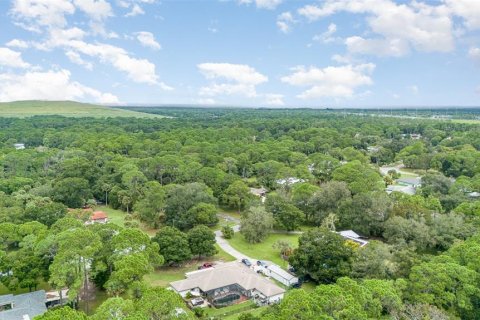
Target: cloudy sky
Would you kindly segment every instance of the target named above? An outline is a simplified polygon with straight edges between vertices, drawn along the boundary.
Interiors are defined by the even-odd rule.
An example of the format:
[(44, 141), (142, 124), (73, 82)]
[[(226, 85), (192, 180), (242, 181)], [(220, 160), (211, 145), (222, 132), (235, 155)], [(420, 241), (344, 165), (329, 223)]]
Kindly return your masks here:
[(0, 101), (33, 99), (72, 100), (112, 104), (206, 104), (260, 106), (339, 106), (480, 106), (480, 0), (409, 1), (377, 0), (298, 1), (276, 0), (208, 0), (203, 1), (117, 0), (0, 0)]

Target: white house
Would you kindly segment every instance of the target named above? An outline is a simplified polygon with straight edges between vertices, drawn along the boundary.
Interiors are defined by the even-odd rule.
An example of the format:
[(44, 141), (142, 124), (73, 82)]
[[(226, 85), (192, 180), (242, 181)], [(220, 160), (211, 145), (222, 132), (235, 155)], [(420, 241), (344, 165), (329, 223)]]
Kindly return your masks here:
[(25, 144), (21, 143), (16, 143), (13, 145), (16, 150), (21, 150), (25, 149)]

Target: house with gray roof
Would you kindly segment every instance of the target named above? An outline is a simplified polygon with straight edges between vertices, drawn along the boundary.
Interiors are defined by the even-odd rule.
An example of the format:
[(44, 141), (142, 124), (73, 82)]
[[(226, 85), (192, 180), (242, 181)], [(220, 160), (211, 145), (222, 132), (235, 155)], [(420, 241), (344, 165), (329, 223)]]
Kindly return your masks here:
[(46, 294), (44, 290), (41, 290), (33, 292), (16, 295), (10, 294), (0, 296), (0, 320), (32, 320), (36, 316), (41, 315), (47, 311), (46, 302)]
[(212, 268), (205, 269), (186, 273), (187, 279), (178, 281), (171, 282), (170, 287), (175, 291), (185, 298), (189, 293), (194, 296), (201, 296), (207, 299), (210, 303), (216, 307), (221, 307), (252, 299), (259, 305), (264, 305), (279, 302), (284, 296), (285, 290), (269, 280), (263, 277), (253, 270), (235, 261), (216, 265)]

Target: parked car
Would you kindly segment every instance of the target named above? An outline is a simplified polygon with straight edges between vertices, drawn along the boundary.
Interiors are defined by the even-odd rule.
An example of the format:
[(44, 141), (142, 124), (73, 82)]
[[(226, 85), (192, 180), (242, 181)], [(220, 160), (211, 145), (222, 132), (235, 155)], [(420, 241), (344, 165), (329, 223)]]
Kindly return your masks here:
[(250, 267), (252, 264), (249, 260), (244, 258), (245, 259), (243, 259), (240, 261), (248, 267)]
[(263, 267), (267, 267), (267, 263), (263, 261), (259, 260), (257, 260), (257, 265)]
[(199, 270), (213, 267), (213, 263), (209, 262), (205, 262), (205, 263), (199, 266), (198, 268)]
[(193, 306), (198, 306), (203, 304), (204, 303), (204, 299), (202, 298), (195, 298), (191, 300), (192, 307)]

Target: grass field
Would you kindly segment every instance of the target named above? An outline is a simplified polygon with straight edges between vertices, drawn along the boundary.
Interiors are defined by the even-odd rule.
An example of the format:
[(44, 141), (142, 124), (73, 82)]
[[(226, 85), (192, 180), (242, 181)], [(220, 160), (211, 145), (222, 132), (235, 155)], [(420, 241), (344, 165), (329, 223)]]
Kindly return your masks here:
[[(108, 216), (109, 221), (114, 224), (124, 227), (125, 225), (125, 218), (127, 215), (127, 213), (123, 211), (104, 206), (98, 206), (94, 209), (96, 210), (100, 210), (105, 212)], [(140, 226), (140, 229), (149, 235), (153, 237), (156, 234), (157, 230), (150, 227), (146, 225), (138, 220), (135, 219), (133, 220), (138, 222)]]
[(15, 102), (0, 103), (0, 117), (10, 117), (21, 118), (39, 115), (57, 115), (69, 117), (93, 117), (97, 118), (106, 117), (124, 117), (147, 118), (163, 118), (163, 116), (159, 115), (150, 114), (128, 110), (90, 104), (68, 101), (19, 101)]
[(288, 234), (271, 234), (261, 243), (255, 244), (251, 244), (247, 242), (241, 234), (235, 233), (234, 237), (228, 241), (232, 247), (248, 256), (263, 260), (268, 260), (273, 262), (283, 267), (287, 267), (288, 263), (281, 258), (280, 255), (279, 250), (273, 248), (273, 245), (276, 241), (281, 240), (288, 241), (294, 248), (298, 246), (298, 238), (301, 236), (297, 234), (292, 235)]
[[(11, 291), (1, 283), (0, 284), (0, 295), (9, 294), (15, 294), (28, 293), (30, 289), (26, 288), (18, 288), (17, 290), (13, 291)], [(47, 291), (51, 290), (51, 289), (50, 285), (42, 280), (40, 280), (40, 284), (37, 286), (37, 290), (42, 290), (42, 289)]]

